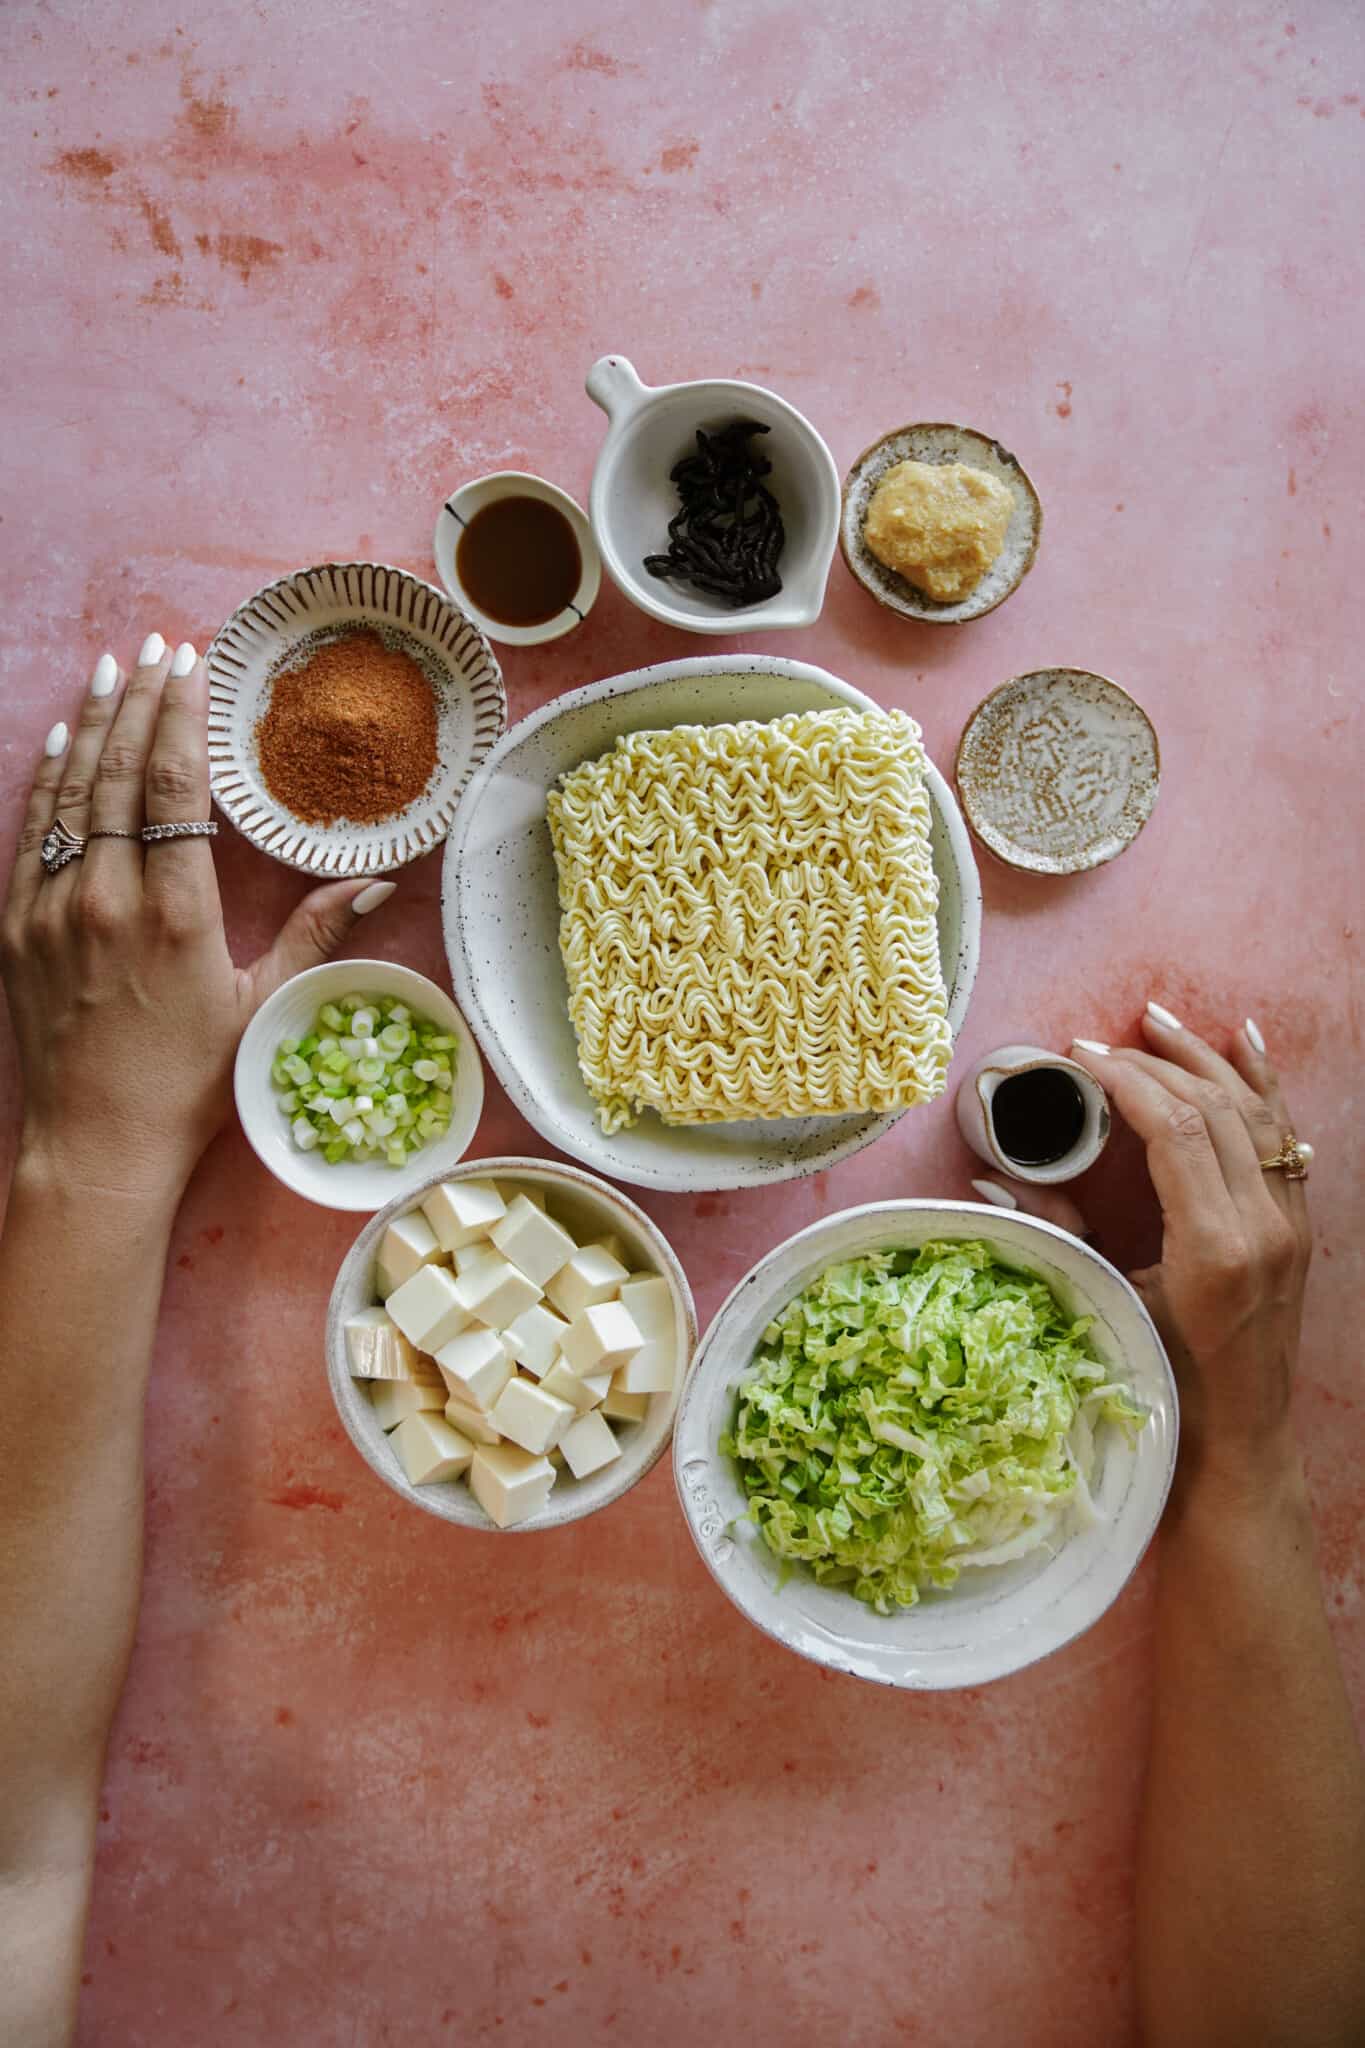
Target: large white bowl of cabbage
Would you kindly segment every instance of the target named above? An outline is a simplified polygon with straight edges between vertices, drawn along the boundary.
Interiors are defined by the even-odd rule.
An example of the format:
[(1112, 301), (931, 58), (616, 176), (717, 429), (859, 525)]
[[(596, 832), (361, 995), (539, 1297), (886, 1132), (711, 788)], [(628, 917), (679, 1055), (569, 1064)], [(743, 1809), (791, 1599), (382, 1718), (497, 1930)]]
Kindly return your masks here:
[(1129, 1282), (1090, 1246), (1040, 1220), (971, 1204), (908, 1200), (867, 1205), (831, 1216), (780, 1245), (745, 1276), (720, 1309), (701, 1344), (681, 1398), (674, 1434), (675, 1476), (693, 1538), (718, 1583), (749, 1619), (787, 1646), (829, 1667), (884, 1683), (927, 1690), (980, 1684), (1017, 1670), (1075, 1639), (1112, 1604), (1139, 1563), (1163, 1511), (1174, 1467), (1179, 1415), (1169, 1363), (1155, 1327)]

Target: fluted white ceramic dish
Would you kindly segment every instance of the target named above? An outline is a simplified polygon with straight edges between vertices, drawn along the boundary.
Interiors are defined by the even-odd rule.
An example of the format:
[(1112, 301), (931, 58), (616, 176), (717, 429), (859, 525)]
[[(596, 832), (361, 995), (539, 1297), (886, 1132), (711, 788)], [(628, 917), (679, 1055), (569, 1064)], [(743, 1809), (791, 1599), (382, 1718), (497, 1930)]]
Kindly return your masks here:
[[(624, 594), (650, 616), (695, 633), (729, 635), (810, 625), (820, 614), (840, 521), (840, 482), (832, 454), (815, 428), (787, 401), (763, 387), (739, 380), (714, 379), (647, 387), (623, 355), (600, 357), (588, 374), (586, 389), (610, 420), (593, 475), (589, 503), (592, 525), (605, 567)], [(774, 467), (766, 484), (778, 501), (786, 538), (777, 567), (783, 587), (775, 597), (737, 609), (683, 582), (656, 578), (643, 567), (644, 555), (667, 549), (668, 524), (680, 505), (670, 471), (679, 458), (695, 451), (696, 429), (714, 430), (744, 417), (769, 427), (761, 448)]]
[[(746, 1275), (723, 1304), (701, 1342), (679, 1406), (674, 1435), (674, 1474), (691, 1535), (718, 1585), (755, 1626), (804, 1657), (850, 1675), (906, 1689), (935, 1690), (977, 1685), (1006, 1676), (1057, 1650), (1092, 1626), (1121, 1593), (1147, 1548), (1162, 1513), (1173, 1475), (1178, 1435), (1178, 1401), (1166, 1354), (1150, 1317), (1128, 1282), (1092, 1248), (1042, 1220), (970, 1203), (911, 1200), (864, 1205), (829, 1216), (775, 1248)], [(1092, 1316), (1091, 1339), (1103, 1361), (1125, 1377), (1150, 1417), (1134, 1443), (1113, 1427), (1100, 1433), (1101, 1463), (1093, 1491), (1101, 1520), (1074, 1532), (1053, 1555), (1041, 1549), (1013, 1563), (964, 1572), (953, 1590), (928, 1592), (914, 1609), (883, 1618), (839, 1587), (821, 1586), (798, 1565), (782, 1584), (779, 1563), (751, 1522), (735, 1466), (717, 1448), (768, 1321), (831, 1264), (876, 1250), (964, 1238), (985, 1240), (1004, 1262), (1043, 1278), (1071, 1312)]]
[[(663, 1232), (632, 1200), (577, 1167), (525, 1157), (498, 1157), (471, 1161), (425, 1179), (381, 1211), (363, 1228), (339, 1269), (327, 1314), (326, 1357), (329, 1387), (341, 1421), (355, 1447), (377, 1476), (403, 1499), (448, 1522), (495, 1535), (533, 1533), (567, 1525), (619, 1499), (651, 1469), (668, 1445), (684, 1370), (696, 1342), (695, 1308), (686, 1275)], [(623, 1241), (632, 1268), (656, 1270), (666, 1280), (673, 1306), (679, 1376), (671, 1393), (654, 1395), (641, 1423), (614, 1425), (623, 1454), (610, 1465), (581, 1480), (562, 1468), (545, 1508), (507, 1531), (497, 1529), (461, 1480), (419, 1487), (410, 1483), (378, 1422), (363, 1386), (350, 1376), (344, 1336), (345, 1320), (375, 1301), (374, 1262), (383, 1234), (394, 1217), (411, 1209), (439, 1182), (473, 1178), (542, 1191), (552, 1214), (582, 1242), (614, 1231)]]
[[(513, 728), (480, 768), (462, 802), (448, 842), (443, 881), (444, 928), (453, 986), (492, 1068), (526, 1118), (556, 1148), (621, 1181), (670, 1190), (723, 1189), (782, 1181), (826, 1168), (881, 1136), (904, 1112), (673, 1126), (648, 1113), (630, 1128), (605, 1136), (580, 1074), (559, 945), (559, 893), (544, 803), (561, 773), (609, 749), (623, 733), (687, 723), (711, 724), (833, 707), (875, 710), (872, 700), (824, 670), (778, 657), (717, 654), (631, 672), (558, 697)], [(982, 897), (968, 834), (946, 781), (929, 765), (933, 861), (939, 882), (938, 935), (951, 1029), (960, 1032), (977, 969)]]
[[(301, 570), (268, 585), (238, 608), (215, 636), (206, 654), (210, 691), (208, 734), (212, 794), (219, 807), (243, 835), (275, 859), (324, 878), (386, 873), (429, 851), (445, 838), (459, 793), (506, 726), (506, 701), (500, 668), (483, 633), (444, 593), (401, 569), (374, 563), (335, 563)], [(432, 687), (437, 713), (437, 766), (423, 793), (400, 813), (369, 825), (340, 819), (328, 825), (300, 821), (267, 789), (261, 775), (254, 734), (276, 676), (315, 646), (349, 631), (368, 629), (414, 659)]]

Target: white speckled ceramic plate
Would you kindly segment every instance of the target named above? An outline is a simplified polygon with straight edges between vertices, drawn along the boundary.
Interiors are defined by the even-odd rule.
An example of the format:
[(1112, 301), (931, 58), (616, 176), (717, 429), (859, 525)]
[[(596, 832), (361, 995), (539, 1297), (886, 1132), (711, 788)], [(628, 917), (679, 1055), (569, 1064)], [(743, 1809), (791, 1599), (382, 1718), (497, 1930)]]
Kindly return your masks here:
[[(326, 1331), (327, 1377), (340, 1419), (356, 1449), (379, 1478), (404, 1500), (446, 1521), (494, 1536), (515, 1536), (564, 1526), (614, 1502), (646, 1475), (668, 1446), (684, 1371), (696, 1341), (695, 1307), (686, 1274), (663, 1232), (632, 1200), (577, 1167), (526, 1157), (499, 1157), (463, 1162), (408, 1189), (365, 1224), (339, 1269), (328, 1308)], [(374, 1264), (384, 1232), (397, 1215), (413, 1210), (437, 1182), (478, 1178), (542, 1191), (552, 1215), (584, 1243), (611, 1230), (624, 1240), (632, 1269), (657, 1271), (666, 1280), (672, 1301), (679, 1376), (672, 1391), (651, 1396), (645, 1417), (638, 1423), (616, 1425), (621, 1457), (582, 1480), (561, 1469), (546, 1507), (523, 1522), (499, 1531), (462, 1481), (415, 1486), (408, 1480), (361, 1384), (350, 1376), (344, 1333), (345, 1320), (375, 1301)]]
[[(206, 655), (210, 687), (209, 736), (212, 793), (222, 812), (257, 846), (288, 865), (326, 877), (385, 873), (433, 849), (445, 838), (460, 792), (506, 726), (506, 700), (499, 666), (484, 635), (443, 593), (403, 570), (382, 564), (340, 563), (300, 570), (265, 587), (238, 609), (216, 635)], [(265, 788), (258, 765), (255, 731), (277, 674), (299, 663), (315, 647), (361, 627), (412, 657), (430, 682), (437, 703), (437, 767), (421, 797), (401, 812), (377, 823), (308, 824), (294, 817)]]
[[(1058, 1649), (1094, 1624), (1118, 1596), (1139, 1563), (1162, 1514), (1174, 1467), (1178, 1434), (1178, 1400), (1164, 1348), (1148, 1313), (1129, 1283), (1094, 1250), (1047, 1222), (975, 1204), (911, 1200), (867, 1205), (832, 1215), (781, 1244), (749, 1272), (725, 1301), (704, 1337), (683, 1391), (674, 1432), (674, 1475), (693, 1540), (722, 1590), (757, 1627), (796, 1652), (833, 1669), (891, 1686), (930, 1690), (981, 1684), (1014, 1672)], [(746, 1517), (747, 1502), (734, 1465), (716, 1446), (732, 1422), (737, 1388), (749, 1375), (763, 1329), (778, 1311), (832, 1263), (881, 1249), (979, 1237), (1007, 1263), (1043, 1277), (1070, 1313), (1094, 1317), (1089, 1335), (1100, 1359), (1125, 1375), (1150, 1418), (1134, 1443), (1114, 1428), (1100, 1435), (1102, 1461), (1093, 1491), (1101, 1519), (1074, 1532), (1053, 1554), (1042, 1549), (1012, 1563), (964, 1572), (954, 1589), (929, 1593), (911, 1610), (883, 1618), (839, 1587), (821, 1586), (799, 1566), (782, 1584), (778, 1560)]]
[[(772, 656), (723, 654), (674, 662), (620, 676), (567, 694), (523, 720), (499, 743), (470, 784), (448, 839), (443, 882), (445, 936), (455, 991), (489, 1063), (521, 1111), (551, 1144), (618, 1180), (670, 1190), (722, 1189), (783, 1181), (827, 1168), (885, 1133), (903, 1112), (672, 1126), (647, 1113), (628, 1130), (604, 1136), (579, 1070), (558, 938), (560, 912), (552, 847), (545, 815), (546, 794), (562, 772), (609, 749), (620, 734), (684, 723), (715, 724), (742, 717), (760, 720), (827, 706), (877, 709), (872, 700), (822, 669)], [(927, 783), (932, 809), (932, 854), (940, 886), (938, 933), (951, 1029), (960, 1032), (978, 963), (981, 913), (980, 886), (968, 835), (948, 785), (930, 763)]]
[(955, 773), (965, 812), (976, 836), (998, 858), (1017, 868), (1052, 876), (1084, 871), (1113, 859), (1136, 839), (1156, 803), (1160, 776), (1159, 743), (1148, 715), (1121, 686), (1095, 673), (1068, 669), (1049, 669), (1020, 675), (999, 687), (978, 706), (961, 735)]
[[(930, 623), (962, 624), (990, 612), (1012, 594), (1034, 563), (1042, 531), (1042, 507), (1035, 488), (1016, 457), (991, 438), (971, 428), (945, 423), (922, 423), (899, 428), (872, 445), (856, 461), (845, 479), (840, 534), (841, 551), (852, 574), (878, 602), (906, 617)], [(990, 474), (1010, 489), (1016, 502), (1001, 552), (975, 589), (956, 603), (939, 603), (882, 563), (866, 546), (862, 530), (870, 499), (887, 470), (904, 460), (936, 465), (955, 461)]]

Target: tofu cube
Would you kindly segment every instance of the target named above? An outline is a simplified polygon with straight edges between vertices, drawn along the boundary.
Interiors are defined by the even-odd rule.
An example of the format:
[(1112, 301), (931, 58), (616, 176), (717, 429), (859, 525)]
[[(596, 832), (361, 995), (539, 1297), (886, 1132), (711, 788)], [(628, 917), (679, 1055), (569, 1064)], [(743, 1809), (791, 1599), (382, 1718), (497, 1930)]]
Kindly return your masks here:
[(467, 1317), (499, 1331), (540, 1300), (541, 1289), (500, 1253), (490, 1250), (488, 1259), (481, 1259), (457, 1277), (453, 1283), (457, 1300)]
[(396, 1219), (385, 1231), (377, 1256), (377, 1291), (386, 1296), (413, 1276), (423, 1265), (440, 1261), (442, 1254), (441, 1248), (429, 1224), (423, 1215), (413, 1212)]
[(394, 1432), (391, 1440), (408, 1479), (414, 1485), (432, 1484), (457, 1478), (469, 1470), (475, 1446), (438, 1414), (416, 1413), (403, 1420)]
[(484, 1412), (491, 1408), (512, 1374), (513, 1362), (497, 1332), (480, 1326), (471, 1326), (442, 1347), (436, 1355), (436, 1362), (450, 1395)]
[(618, 1370), (615, 1382), (623, 1393), (645, 1395), (670, 1391), (674, 1384), (677, 1370), (674, 1315), (668, 1283), (658, 1275), (635, 1275), (621, 1288), (621, 1302), (634, 1317), (646, 1340), (639, 1351)]
[(633, 1316), (646, 1339), (672, 1335), (674, 1324), (672, 1297), (667, 1281), (658, 1274), (632, 1274), (620, 1289), (620, 1300)]
[(388, 1298), (388, 1312), (403, 1334), (420, 1350), (433, 1354), (460, 1332), (472, 1320), (469, 1312), (456, 1293), (458, 1283), (454, 1275), (444, 1266), (423, 1265)]
[(605, 1467), (621, 1456), (621, 1447), (609, 1424), (599, 1412), (584, 1415), (567, 1430), (560, 1446), (566, 1463), (575, 1477), (581, 1479)]
[(486, 1237), (490, 1229), (505, 1213), (502, 1198), (491, 1182), (469, 1180), (441, 1184), (423, 1200), (422, 1208), (425, 1219), (446, 1252), (453, 1252)]
[(528, 1452), (543, 1454), (559, 1442), (567, 1428), (575, 1418), (576, 1410), (571, 1404), (546, 1391), (533, 1381), (518, 1376), (509, 1380), (489, 1414), (489, 1422), (501, 1435)]
[(496, 1444), (501, 1442), (500, 1434), (492, 1425), (487, 1414), (452, 1395), (445, 1403), (444, 1412), (446, 1418), (457, 1431), (476, 1444)]
[(562, 1336), (568, 1327), (567, 1322), (541, 1303), (528, 1308), (502, 1331), (502, 1341), (518, 1364), (538, 1379), (542, 1379), (558, 1358)]
[(362, 1379), (405, 1380), (413, 1377), (413, 1365), (418, 1355), (382, 1307), (369, 1307), (347, 1319), (344, 1327), (349, 1369), (353, 1377)]
[(574, 1373), (563, 1358), (559, 1358), (545, 1375), (540, 1384), (546, 1391), (567, 1402), (579, 1413), (584, 1413), (596, 1406), (604, 1399), (611, 1386), (611, 1376), (607, 1374), (585, 1377)]
[(394, 1429), (409, 1416), (421, 1412), (442, 1412), (444, 1388), (423, 1383), (375, 1381), (369, 1384), (370, 1401), (382, 1429), (387, 1432)]
[(614, 1232), (607, 1232), (590, 1242), (587, 1248), (603, 1251), (623, 1264), (626, 1259), (626, 1252), (621, 1238)]
[(622, 1283), (629, 1278), (628, 1270), (613, 1254), (599, 1246), (589, 1246), (581, 1249), (562, 1267), (545, 1288), (547, 1299), (570, 1322), (589, 1306), (605, 1302), (616, 1296)]
[(588, 1306), (572, 1320), (561, 1346), (563, 1357), (572, 1370), (584, 1376), (615, 1372), (642, 1347), (644, 1338), (629, 1311), (616, 1300)]
[(632, 1423), (643, 1421), (648, 1413), (649, 1397), (643, 1394), (630, 1394), (618, 1385), (619, 1374), (612, 1382), (601, 1404), (601, 1414), (615, 1422)]
[(508, 1206), (502, 1219), (495, 1223), (489, 1233), (490, 1242), (538, 1287), (542, 1287), (578, 1250), (576, 1242), (564, 1229), (523, 1195), (517, 1195)]
[(544, 1213), (547, 1207), (546, 1196), (540, 1187), (529, 1184), (521, 1184), (500, 1182), (495, 1184), (505, 1205), (509, 1206), (519, 1194), (523, 1195)]
[(459, 1248), (451, 1254), (451, 1262), (457, 1277), (498, 1256), (494, 1247), (485, 1239), (480, 1239), (467, 1246)]
[(530, 1454), (510, 1443), (477, 1448), (468, 1472), (471, 1493), (498, 1527), (507, 1528), (535, 1514), (546, 1503), (555, 1480), (555, 1469), (546, 1456)]

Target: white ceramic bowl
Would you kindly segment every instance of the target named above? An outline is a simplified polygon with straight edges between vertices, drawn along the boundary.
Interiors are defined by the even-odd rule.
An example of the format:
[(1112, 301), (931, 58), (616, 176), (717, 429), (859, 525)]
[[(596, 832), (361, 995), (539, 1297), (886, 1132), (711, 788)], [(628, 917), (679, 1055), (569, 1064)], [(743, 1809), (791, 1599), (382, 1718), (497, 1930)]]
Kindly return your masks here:
[[(1160, 1519), (1173, 1474), (1178, 1432), (1177, 1396), (1166, 1356), (1153, 1322), (1128, 1282), (1094, 1250), (1046, 1222), (968, 1203), (907, 1200), (866, 1205), (833, 1215), (782, 1243), (747, 1274), (721, 1307), (701, 1343), (680, 1404), (674, 1442), (675, 1477), (690, 1530), (705, 1563), (725, 1593), (757, 1627), (796, 1652), (839, 1671), (889, 1685), (926, 1691), (976, 1685), (1005, 1676), (1058, 1649), (1090, 1627), (1116, 1599), (1138, 1564)], [(736, 1389), (748, 1376), (764, 1327), (781, 1308), (834, 1262), (888, 1247), (914, 1246), (932, 1239), (983, 1239), (1007, 1262), (1042, 1277), (1071, 1311), (1095, 1317), (1090, 1336), (1102, 1361), (1123, 1373), (1151, 1417), (1133, 1445), (1112, 1428), (1102, 1435), (1103, 1459), (1094, 1498), (1105, 1521), (1075, 1532), (1052, 1557), (1041, 1550), (1011, 1564), (965, 1572), (951, 1591), (929, 1592), (913, 1610), (883, 1618), (840, 1588), (820, 1586), (798, 1566), (781, 1586), (778, 1560), (746, 1518), (747, 1502), (732, 1463), (715, 1446), (733, 1418)]]
[[(384, 960), (337, 960), (296, 975), (266, 1000), (248, 1025), (239, 1044), (234, 1071), (235, 1100), (243, 1130), (256, 1155), (286, 1187), (321, 1206), (348, 1211), (375, 1211), (415, 1186), (445, 1177), (471, 1144), (483, 1109), (483, 1070), (476, 1045), (456, 1004), (437, 984), (413, 970)], [(330, 1167), (317, 1151), (301, 1152), (291, 1140), (291, 1119), (282, 1112), (269, 1072), (280, 1039), (305, 1035), (321, 1006), (351, 992), (395, 996), (416, 1013), (430, 1018), (458, 1039), (451, 1122), (445, 1134), (417, 1152), (401, 1169), (371, 1161), (344, 1161)]]
[[(776, 657), (720, 654), (664, 664), (610, 679), (559, 697), (515, 726), (480, 768), (462, 802), (448, 842), (443, 879), (445, 937), (454, 988), (493, 1069), (523, 1114), (556, 1147), (620, 1181), (676, 1191), (754, 1186), (821, 1171), (884, 1134), (903, 1112), (672, 1126), (647, 1113), (631, 1128), (606, 1136), (581, 1078), (558, 939), (560, 911), (552, 847), (545, 815), (546, 794), (562, 772), (609, 749), (622, 733), (686, 723), (713, 724), (742, 717), (760, 720), (827, 706), (877, 709), (872, 700), (822, 669)], [(982, 898), (969, 838), (948, 786), (931, 763), (932, 851), (940, 886), (938, 933), (952, 1031), (961, 1029), (977, 968)]]
[[(652, 617), (692, 632), (729, 635), (810, 625), (820, 614), (840, 521), (840, 481), (832, 454), (814, 427), (791, 404), (762, 387), (739, 380), (705, 380), (658, 387), (644, 386), (628, 359), (616, 354), (599, 359), (589, 373), (585, 388), (611, 421), (596, 462), (589, 503), (592, 525), (608, 572), (627, 597)], [(679, 458), (694, 450), (696, 429), (715, 429), (743, 416), (770, 427), (761, 447), (774, 466), (767, 483), (780, 506), (786, 537), (778, 568), (783, 588), (777, 596), (742, 608), (733, 608), (685, 583), (653, 577), (643, 566), (643, 556), (666, 549), (669, 522), (680, 506), (670, 471)]]
[[(576, 1521), (621, 1497), (651, 1469), (668, 1445), (683, 1375), (696, 1341), (695, 1308), (685, 1272), (663, 1233), (635, 1203), (577, 1167), (522, 1157), (499, 1157), (466, 1162), (452, 1171), (434, 1174), (387, 1206), (364, 1227), (339, 1269), (328, 1309), (326, 1343), (329, 1386), (344, 1428), (368, 1465), (396, 1494), (444, 1520), (498, 1536), (543, 1531)], [(615, 1424), (623, 1454), (608, 1467), (581, 1480), (561, 1468), (548, 1503), (539, 1513), (503, 1532), (492, 1523), (461, 1480), (416, 1488), (408, 1480), (377, 1421), (365, 1390), (349, 1375), (344, 1336), (345, 1320), (374, 1301), (374, 1262), (382, 1235), (394, 1217), (411, 1209), (438, 1181), (482, 1178), (543, 1190), (551, 1214), (583, 1242), (611, 1230), (622, 1238), (634, 1266), (656, 1270), (667, 1281), (673, 1303), (679, 1372), (673, 1392), (651, 1397), (648, 1414), (639, 1424)]]
[[(445, 838), (459, 793), (506, 726), (506, 701), (500, 669), (484, 635), (440, 590), (400, 569), (372, 563), (339, 563), (300, 570), (263, 588), (238, 608), (213, 639), (206, 656), (210, 689), (208, 735), (212, 796), (242, 834), (275, 859), (324, 878), (386, 873), (435, 848)], [(293, 816), (265, 787), (260, 771), (254, 734), (276, 675), (296, 661), (308, 642), (367, 627), (414, 659), (431, 684), (437, 708), (437, 768), (424, 791), (406, 810), (376, 823), (309, 824)]]
[[(556, 485), (527, 472), (496, 472), (465, 484), (444, 501), (437, 518), (433, 545), (437, 568), (447, 592), (490, 640), (509, 645), (526, 646), (547, 643), (572, 631), (584, 620), (596, 600), (601, 583), (601, 558), (588, 518), (576, 501)], [(582, 565), (579, 583), (571, 601), (552, 618), (536, 625), (512, 626), (492, 618), (476, 605), (462, 583), (457, 566), (457, 548), (460, 534), (475, 514), (490, 503), (511, 496), (529, 497), (553, 506), (568, 520), (577, 541)]]

